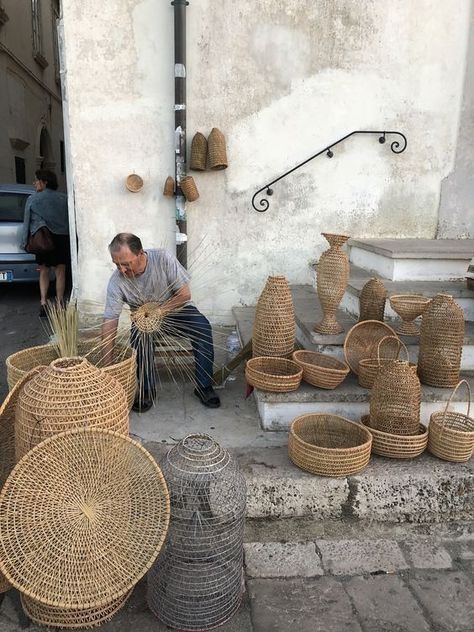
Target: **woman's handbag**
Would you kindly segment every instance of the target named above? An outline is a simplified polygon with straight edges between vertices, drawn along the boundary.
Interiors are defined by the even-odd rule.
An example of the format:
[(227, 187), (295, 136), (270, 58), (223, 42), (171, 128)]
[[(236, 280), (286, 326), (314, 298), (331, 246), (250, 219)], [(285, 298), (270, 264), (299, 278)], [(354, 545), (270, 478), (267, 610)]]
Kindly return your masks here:
[(54, 250), (54, 245), (51, 233), (47, 227), (43, 226), (37, 230), (34, 234), (30, 235), (26, 247), (26, 252), (37, 255), (45, 254)]

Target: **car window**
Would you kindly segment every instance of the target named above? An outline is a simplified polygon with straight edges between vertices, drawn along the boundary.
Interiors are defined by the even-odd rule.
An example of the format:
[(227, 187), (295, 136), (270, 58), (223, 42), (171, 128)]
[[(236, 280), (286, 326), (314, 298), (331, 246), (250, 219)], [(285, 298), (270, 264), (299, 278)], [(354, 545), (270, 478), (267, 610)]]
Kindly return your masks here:
[(24, 217), (24, 211), (28, 195), (19, 193), (12, 193), (0, 192), (0, 222), (13, 221), (22, 222)]

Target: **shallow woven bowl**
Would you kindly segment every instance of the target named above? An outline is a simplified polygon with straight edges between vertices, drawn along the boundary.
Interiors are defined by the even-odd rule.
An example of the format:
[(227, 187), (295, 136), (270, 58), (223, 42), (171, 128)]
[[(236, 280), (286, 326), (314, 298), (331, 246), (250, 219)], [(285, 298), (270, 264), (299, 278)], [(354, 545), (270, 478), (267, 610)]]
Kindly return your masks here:
[(413, 320), (422, 314), (431, 300), (431, 298), (418, 295), (392, 295), (389, 299), (391, 307), (402, 319)]
[(342, 362), (331, 356), (313, 351), (299, 350), (293, 353), (292, 358), (303, 370), (303, 375), (302, 379), (306, 382), (317, 387), (327, 389), (333, 389), (340, 385), (350, 371), (349, 367), (346, 363)]
[(273, 392), (287, 392), (296, 390), (300, 385), (303, 373), (303, 369), (295, 362), (286, 358), (270, 357), (261, 356), (248, 360), (245, 371), (246, 380), (251, 385), (261, 390)]
[(359, 369), (359, 361), (367, 358), (376, 358), (378, 344), (383, 337), (388, 336), (396, 336), (395, 332), (388, 324), (375, 320), (367, 320), (356, 324), (351, 328), (346, 337), (344, 343), (344, 355), (347, 363), (355, 374), (358, 375)]
[(367, 465), (370, 458), (372, 439), (370, 432), (362, 425), (336, 415), (324, 414), (308, 414), (297, 417), (292, 423), (289, 434), (288, 451), (289, 457), (293, 463), (302, 469), (315, 474), (337, 477), (350, 475), (362, 471)]
[(419, 431), (417, 435), (397, 435), (383, 432), (374, 429), (370, 427), (370, 416), (365, 414), (362, 418), (362, 422), (368, 429), (372, 435), (372, 453), (385, 457), (401, 459), (410, 459), (419, 456), (426, 448), (428, 441), (428, 429), (422, 424), (419, 425)]

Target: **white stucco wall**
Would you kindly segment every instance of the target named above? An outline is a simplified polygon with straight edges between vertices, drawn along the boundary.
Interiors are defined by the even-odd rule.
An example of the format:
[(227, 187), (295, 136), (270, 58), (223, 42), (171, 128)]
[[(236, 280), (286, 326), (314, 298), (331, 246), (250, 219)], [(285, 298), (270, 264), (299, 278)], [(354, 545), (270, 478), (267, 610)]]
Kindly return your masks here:
[[(188, 141), (197, 130), (208, 134), (213, 126), (219, 127), (227, 136), (229, 168), (222, 172), (194, 173), (201, 199), (188, 206), (189, 257), (196, 303), (215, 320), (228, 320), (231, 305), (254, 303), (268, 274), (285, 274), (292, 283), (312, 280), (308, 262), (317, 258), (325, 246), (320, 231), (344, 232), (357, 237), (371, 236), (432, 237), (436, 235), (441, 181), (453, 170), (466, 57), (470, 0), (442, 4), (436, 0), (310, 0), (221, 1), (191, 0), (187, 11)], [(173, 172), (173, 11), (169, 3), (152, 0), (104, 0), (99, 6), (92, 0), (63, 0), (67, 66), (66, 75), (76, 210), (78, 220), (80, 297), (101, 301), (110, 269), (105, 245), (119, 230), (130, 230), (142, 236), (146, 245), (173, 243), (174, 203), (161, 195), (164, 178)], [(408, 149), (398, 157), (374, 138), (355, 137), (335, 149), (334, 159), (319, 158), (274, 187), (269, 211), (261, 214), (250, 208), (253, 192), (281, 173), (353, 129), (396, 129), (408, 136)], [(125, 191), (124, 178), (133, 171), (145, 178), (145, 189), (137, 195)]]

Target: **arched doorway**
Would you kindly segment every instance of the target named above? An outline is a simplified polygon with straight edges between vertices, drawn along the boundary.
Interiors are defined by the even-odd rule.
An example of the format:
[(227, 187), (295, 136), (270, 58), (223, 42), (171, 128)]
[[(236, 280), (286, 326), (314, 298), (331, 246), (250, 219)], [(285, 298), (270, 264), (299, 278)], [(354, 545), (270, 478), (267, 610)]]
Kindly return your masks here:
[(54, 172), (56, 165), (56, 161), (54, 160), (54, 156), (52, 146), (51, 138), (47, 129), (44, 125), (41, 129), (39, 143), (39, 154), (37, 162), (39, 168), (48, 169)]

